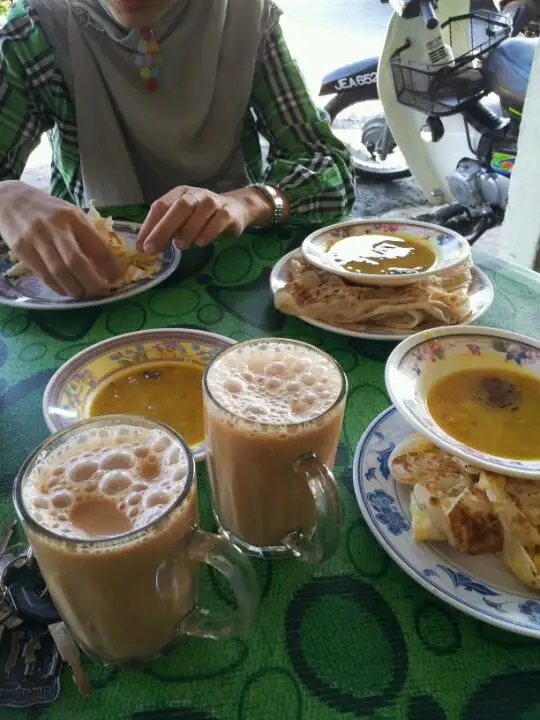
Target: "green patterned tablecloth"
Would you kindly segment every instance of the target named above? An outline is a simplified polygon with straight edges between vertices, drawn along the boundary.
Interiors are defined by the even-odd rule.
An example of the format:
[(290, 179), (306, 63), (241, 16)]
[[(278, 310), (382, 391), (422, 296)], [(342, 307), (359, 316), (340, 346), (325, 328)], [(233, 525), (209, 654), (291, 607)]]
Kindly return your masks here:
[[(495, 629), (451, 609), (414, 584), (377, 545), (363, 521), (353, 493), (351, 463), (358, 439), (371, 419), (390, 404), (383, 383), (384, 362), (393, 345), (353, 339), (326, 333), (275, 311), (268, 286), (271, 266), (285, 253), (300, 243), (301, 234), (284, 229), (280, 235), (253, 235), (188, 252), (176, 274), (155, 291), (102, 308), (65, 312), (29, 312), (0, 308), (0, 511), (9, 513), (12, 478), (26, 455), (48, 435), (41, 413), (41, 397), (47, 381), (60, 364), (84, 347), (110, 336), (146, 328), (186, 326), (215, 331), (238, 340), (267, 334), (298, 338), (324, 348), (340, 362), (350, 378), (350, 394), (336, 471), (345, 515), (342, 543), (335, 557), (321, 568), (305, 567), (292, 560), (256, 563), (263, 594), (259, 617), (245, 638), (222, 642), (187, 639), (176, 651), (145, 670), (113, 671), (88, 665), (96, 690), (90, 699), (80, 697), (65, 669), (61, 696), (53, 705), (19, 711), (0, 709), (0, 717), (35, 717), (56, 719), (179, 718), (194, 720), (332, 720), (340, 718), (383, 720), (474, 720), (487, 719), (530, 720), (540, 717), (540, 643)], [(496, 301), (483, 323), (540, 336), (540, 282), (533, 273), (495, 263), (488, 256), (476, 255), (496, 286)], [(203, 528), (212, 529), (206, 471), (199, 465), (199, 482)], [(215, 579), (203, 573), (204, 592), (228, 601)]]

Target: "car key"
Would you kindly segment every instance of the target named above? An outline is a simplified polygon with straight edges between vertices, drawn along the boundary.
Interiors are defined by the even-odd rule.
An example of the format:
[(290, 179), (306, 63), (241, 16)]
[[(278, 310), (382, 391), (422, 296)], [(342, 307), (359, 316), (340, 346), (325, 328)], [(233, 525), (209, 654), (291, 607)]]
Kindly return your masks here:
[(59, 615), (44, 582), (36, 562), (32, 559), (22, 564), (17, 563), (21, 559), (21, 555), (4, 568), (4, 572), (0, 576), (0, 584), (3, 588), (6, 602), (13, 610), (13, 614), (24, 622), (32, 625), (47, 626), (60, 620)]

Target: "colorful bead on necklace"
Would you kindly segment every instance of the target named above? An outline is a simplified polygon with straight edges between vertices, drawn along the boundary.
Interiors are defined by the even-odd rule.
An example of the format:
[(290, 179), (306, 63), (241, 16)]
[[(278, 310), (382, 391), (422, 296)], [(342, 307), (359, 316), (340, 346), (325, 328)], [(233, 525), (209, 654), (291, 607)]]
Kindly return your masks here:
[(135, 62), (137, 67), (140, 68), (140, 76), (145, 81), (147, 88), (150, 92), (154, 92), (158, 88), (159, 65), (159, 48), (157, 40), (155, 38), (153, 29), (149, 28), (142, 28), (140, 31), (140, 37)]

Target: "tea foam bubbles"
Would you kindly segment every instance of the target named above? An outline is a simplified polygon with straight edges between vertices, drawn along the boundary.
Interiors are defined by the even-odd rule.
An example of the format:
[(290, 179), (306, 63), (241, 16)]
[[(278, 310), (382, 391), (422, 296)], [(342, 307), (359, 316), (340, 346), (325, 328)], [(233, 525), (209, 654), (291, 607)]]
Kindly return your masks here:
[[(23, 490), (23, 501), (30, 515), (45, 528), (70, 538), (86, 539), (97, 535), (78, 524), (78, 518), (85, 517), (95, 508), (95, 514), (104, 513), (114, 519), (117, 512), (119, 533), (142, 528), (165, 512), (183, 492), (187, 477), (188, 459), (184, 450), (161, 429), (151, 430), (126, 425), (85, 431), (83, 435), (76, 435), (57, 450), (51, 452), (43, 462), (37, 464), (25, 483)], [(96, 536), (103, 537), (117, 534), (112, 530)]]
[(322, 416), (338, 400), (342, 387), (341, 374), (338, 367), (329, 359), (323, 358), (316, 349), (300, 345), (291, 347), (290, 343), (271, 342), (233, 347), (213, 362), (207, 376), (207, 381), (211, 394), (223, 409), (248, 421), (272, 425), (291, 425), (310, 421)]

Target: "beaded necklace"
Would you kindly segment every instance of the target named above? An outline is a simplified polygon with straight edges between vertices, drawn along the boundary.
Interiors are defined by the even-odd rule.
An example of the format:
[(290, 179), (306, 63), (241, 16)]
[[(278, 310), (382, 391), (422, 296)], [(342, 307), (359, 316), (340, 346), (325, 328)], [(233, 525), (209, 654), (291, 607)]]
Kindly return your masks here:
[(154, 92), (158, 89), (159, 66), (159, 46), (152, 28), (141, 28), (140, 35), (135, 61), (136, 66), (140, 69), (140, 75), (146, 85), (149, 92)]

